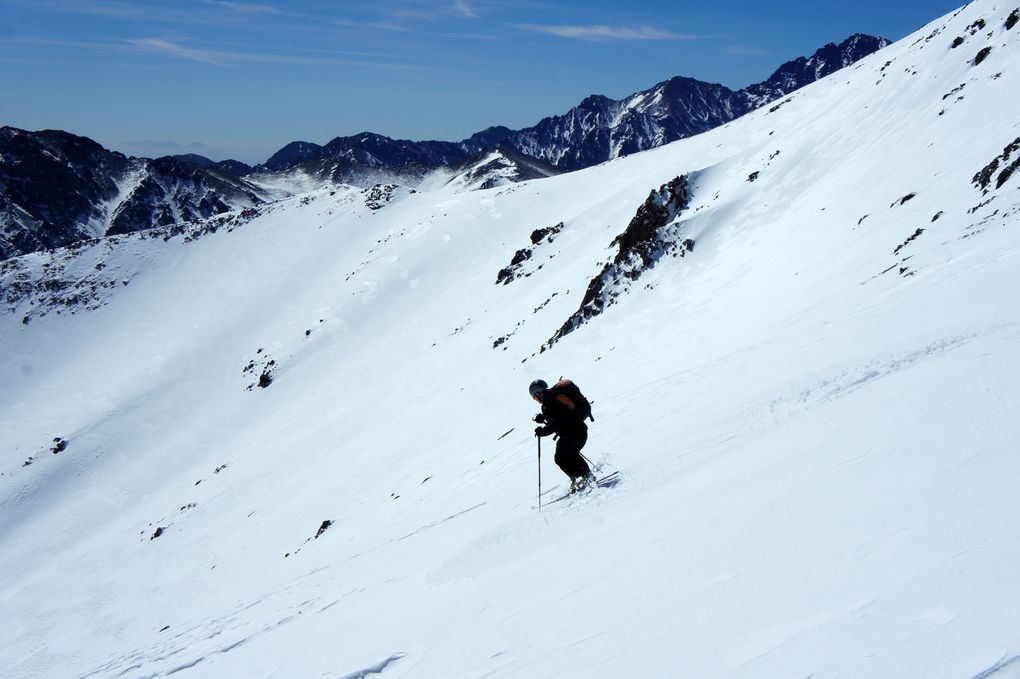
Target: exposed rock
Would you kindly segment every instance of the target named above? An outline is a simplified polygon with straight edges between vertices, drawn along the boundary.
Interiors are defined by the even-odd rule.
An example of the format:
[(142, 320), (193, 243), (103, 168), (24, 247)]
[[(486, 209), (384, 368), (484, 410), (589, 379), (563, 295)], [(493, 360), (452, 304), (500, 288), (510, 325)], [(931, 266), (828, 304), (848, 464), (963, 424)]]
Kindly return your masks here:
[[(532, 258), (534, 251), (530, 248), (524, 248), (516, 251), (511, 261), (510, 265), (499, 271), (497, 275), (496, 284), (507, 284), (521, 276), (524, 263)], [(565, 224), (561, 222), (554, 226), (534, 230), (530, 236), (531, 244), (536, 247), (544, 243), (550, 243), (555, 240), (555, 236), (564, 228)]]
[(899, 252), (922, 234), (925, 230), (919, 227), (914, 233), (895, 249), (893, 253), (894, 255), (899, 254)]
[[(274, 379), (274, 374), (277, 367), (276, 361), (266, 354), (257, 360), (252, 360), (243, 368), (242, 372), (246, 374), (259, 375), (258, 379), (254, 382), (248, 385), (245, 389), (250, 392), (256, 387), (264, 389), (271, 385)], [(225, 465), (215, 470), (217, 473), (227, 466)], [(259, 352), (260, 356), (262, 351), (260, 348)]]
[[(1001, 165), (1005, 165), (996, 180), (995, 189), (1001, 188), (1004, 184), (1020, 166), (1020, 137), (1017, 137), (1014, 141), (1007, 145), (1001, 155), (995, 158), (972, 178), (973, 183), (986, 194), (993, 176)], [(1010, 159), (1015, 152), (1017, 156), (1010, 164)]]
[(92, 311), (105, 305), (115, 289), (129, 284), (133, 271), (109, 271), (104, 260), (113, 247), (124, 238), (141, 239), (160, 238), (167, 241), (180, 236), (187, 244), (223, 228), (229, 231), (247, 223), (261, 214), (262, 208), (249, 208), (237, 213), (144, 231), (126, 236), (114, 236), (109, 238), (80, 240), (67, 247), (49, 252), (14, 258), (0, 262), (0, 304), (9, 312), (27, 311), (21, 322), (26, 325), (35, 317), (45, 316), (50, 313)]
[(511, 148), (501, 147), (474, 155), (451, 169), (456, 174), (447, 182), (447, 186), (457, 187), (463, 190), (483, 190), (534, 179), (546, 178), (560, 174), (560, 170), (545, 162), (529, 156)]
[(372, 210), (378, 210), (395, 201), (399, 198), (407, 195), (416, 193), (415, 189), (406, 189), (397, 184), (375, 184), (363, 192), (365, 196), (365, 206)]
[(591, 280), (578, 310), (571, 315), (543, 347), (543, 351), (593, 317), (600, 314), (618, 298), (627, 287), (666, 254), (682, 257), (694, 249), (694, 240), (680, 237), (677, 226), (670, 228), (677, 217), (689, 204), (689, 181), (687, 175), (677, 177), (653, 191), (640, 207), (627, 227), (610, 245), (619, 245), (618, 254)]
[(316, 539), (322, 535), (327, 529), (333, 525), (333, 520), (324, 520), (320, 526), (314, 537)]
[(4, 126), (0, 130), (0, 206), (0, 259), (72, 245), (95, 237), (132, 232), (206, 217), (262, 203), (261, 190), (230, 174), (208, 159), (208, 165), (167, 157), (154, 160), (131, 158), (109, 150), (87, 138), (59, 131), (30, 132)]

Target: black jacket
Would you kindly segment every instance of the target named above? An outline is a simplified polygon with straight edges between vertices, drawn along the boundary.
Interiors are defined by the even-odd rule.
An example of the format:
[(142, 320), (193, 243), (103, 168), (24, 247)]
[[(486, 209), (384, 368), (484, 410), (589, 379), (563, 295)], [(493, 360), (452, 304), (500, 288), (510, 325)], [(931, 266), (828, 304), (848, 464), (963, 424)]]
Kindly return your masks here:
[(558, 396), (551, 390), (546, 390), (543, 395), (542, 408), (542, 414), (545, 420), (545, 425), (538, 434), (544, 436), (555, 433), (561, 436), (575, 436), (580, 433), (588, 431), (584, 421), (576, 414), (575, 410), (568, 406), (570, 399), (565, 396)]

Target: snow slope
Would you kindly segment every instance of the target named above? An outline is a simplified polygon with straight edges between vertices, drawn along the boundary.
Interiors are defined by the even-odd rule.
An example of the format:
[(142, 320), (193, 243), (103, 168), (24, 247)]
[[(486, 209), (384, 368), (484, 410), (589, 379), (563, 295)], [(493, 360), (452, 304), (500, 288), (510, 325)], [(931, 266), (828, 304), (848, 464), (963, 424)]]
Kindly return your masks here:
[[(1020, 673), (1020, 548), (1016, 405), (1020, 399), (1020, 174), (1002, 176), (1020, 152), (1009, 148), (1020, 135), (1020, 27), (1005, 29), (1012, 6), (979, 0), (850, 68), (712, 132), (575, 173), (478, 192), (324, 189), (216, 222), (109, 239), (74, 250), (20, 257), (1, 269), (0, 376), (0, 668), (13, 677), (815, 677), (1012, 677)], [(529, 381), (573, 377), (596, 405), (586, 455), (624, 475), (620, 485), (536, 510), (537, 465)], [(658, 235), (695, 242), (683, 257), (667, 254), (616, 283), (614, 303), (542, 352), (619, 247), (614, 243), (653, 189), (686, 174), (690, 201)], [(545, 438), (540, 463), (548, 498), (566, 486)], [(63, 284), (89, 275), (95, 295), (84, 305)], [(530, 250), (512, 281), (496, 285), (497, 276), (523, 248)]]

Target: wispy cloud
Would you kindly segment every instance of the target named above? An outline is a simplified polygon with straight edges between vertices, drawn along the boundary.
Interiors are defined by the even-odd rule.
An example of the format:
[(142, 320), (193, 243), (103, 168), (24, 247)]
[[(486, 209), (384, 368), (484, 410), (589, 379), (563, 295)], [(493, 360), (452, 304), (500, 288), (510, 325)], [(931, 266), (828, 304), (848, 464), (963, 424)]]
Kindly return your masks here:
[(140, 38), (127, 41), (131, 45), (147, 51), (154, 52), (181, 59), (218, 66), (236, 66), (244, 64), (334, 65), (346, 65), (373, 68), (395, 69), (416, 68), (412, 65), (352, 59), (344, 59), (268, 53), (258, 53), (201, 49), (191, 47), (163, 38)]
[(455, 13), (465, 17), (476, 18), (479, 16), (477, 12), (468, 0), (456, 0), (453, 4), (453, 9)]
[(196, 49), (187, 47), (166, 39), (158, 38), (129, 39), (130, 44), (148, 51), (153, 51), (188, 60), (215, 65), (228, 65), (249, 56), (243, 54)]
[(226, 0), (204, 0), (204, 4), (215, 6), (222, 7), (235, 12), (251, 14), (283, 14), (284, 12), (279, 8), (271, 5), (234, 2)]
[(623, 26), (593, 25), (582, 26), (560, 25), (512, 24), (514, 28), (521, 30), (541, 33), (569, 39), (589, 41), (678, 40), (695, 40), (705, 36), (683, 34), (648, 26), (629, 27)]
[(198, 26), (231, 26), (241, 14), (254, 19), (261, 17), (281, 17), (302, 18), (300, 14), (266, 3), (235, 2), (231, 0), (203, 0), (199, 3), (154, 3), (130, 2), (123, 0), (80, 0), (74, 3), (63, 0), (33, 0), (37, 5), (54, 12), (101, 17), (128, 22), (139, 21), (154, 23), (184, 24)]
[(418, 0), (402, 0), (396, 3), (386, 3), (377, 8), (381, 13), (389, 16), (398, 21), (438, 21), (452, 17), (476, 19), (480, 17), (480, 13), (474, 0), (456, 0), (438, 3), (431, 0), (424, 1)]
[(125, 4), (120, 2), (84, 2), (76, 3), (54, 2), (43, 2), (43, 6), (52, 10), (69, 13), (124, 19), (136, 19), (161, 20), (176, 16), (176, 12), (159, 7), (140, 7), (136, 5)]
[(422, 28), (426, 25), (431, 26), (453, 19), (477, 19), (481, 17), (474, 0), (456, 0), (452, 2), (436, 3), (414, 0), (407, 2), (391, 3), (377, 9), (381, 20), (339, 18), (332, 21), (339, 27), (363, 30), (415, 33), (456, 38), (492, 40), (499, 38), (490, 34), (469, 33), (453, 30), (439, 32)]

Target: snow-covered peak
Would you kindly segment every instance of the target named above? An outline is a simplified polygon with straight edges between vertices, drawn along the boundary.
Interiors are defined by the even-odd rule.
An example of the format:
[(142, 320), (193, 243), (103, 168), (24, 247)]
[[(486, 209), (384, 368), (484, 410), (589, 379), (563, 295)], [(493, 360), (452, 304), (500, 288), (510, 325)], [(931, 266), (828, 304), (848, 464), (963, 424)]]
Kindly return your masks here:
[(456, 191), (469, 191), (493, 188), (523, 181), (553, 176), (560, 173), (555, 168), (537, 159), (528, 157), (509, 148), (502, 148), (480, 154), (448, 172), (443, 170), (440, 174), (450, 178), (444, 180), (445, 186)]

